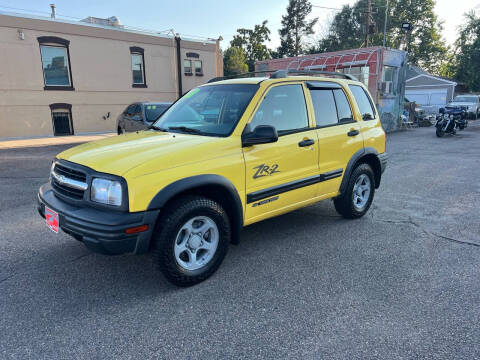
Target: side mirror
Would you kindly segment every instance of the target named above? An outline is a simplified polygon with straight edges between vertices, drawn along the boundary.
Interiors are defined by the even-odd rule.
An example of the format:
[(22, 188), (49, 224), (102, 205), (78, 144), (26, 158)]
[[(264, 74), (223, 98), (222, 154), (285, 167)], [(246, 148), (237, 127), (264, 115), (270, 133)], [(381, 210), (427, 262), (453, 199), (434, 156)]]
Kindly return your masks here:
[(371, 115), (373, 114), (367, 113), (366, 113), (362, 115), (362, 119), (365, 120), (372, 120), (375, 118)]
[(278, 135), (276, 130), (273, 126), (265, 125), (258, 125), (252, 132), (248, 131), (248, 127), (246, 128), (247, 132), (242, 133), (242, 146), (246, 147), (249, 146), (260, 144), (273, 143), (278, 141)]
[(440, 108), (439, 111), (440, 114), (444, 114), (445, 112), (445, 108)]

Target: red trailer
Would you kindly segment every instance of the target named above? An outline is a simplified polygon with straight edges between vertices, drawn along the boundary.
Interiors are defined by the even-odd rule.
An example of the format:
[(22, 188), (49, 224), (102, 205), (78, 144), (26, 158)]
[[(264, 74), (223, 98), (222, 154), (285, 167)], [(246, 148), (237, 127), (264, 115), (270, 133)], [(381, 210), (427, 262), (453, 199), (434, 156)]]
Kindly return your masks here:
[(384, 127), (387, 131), (395, 130), (398, 126), (403, 106), (407, 57), (407, 52), (381, 47), (371, 47), (326, 53), (306, 55), (302, 56), (267, 60), (256, 62), (256, 71), (293, 69), (298, 70), (308, 69), (313, 70), (334, 71), (352, 75), (365, 84), (375, 100), (380, 113)]

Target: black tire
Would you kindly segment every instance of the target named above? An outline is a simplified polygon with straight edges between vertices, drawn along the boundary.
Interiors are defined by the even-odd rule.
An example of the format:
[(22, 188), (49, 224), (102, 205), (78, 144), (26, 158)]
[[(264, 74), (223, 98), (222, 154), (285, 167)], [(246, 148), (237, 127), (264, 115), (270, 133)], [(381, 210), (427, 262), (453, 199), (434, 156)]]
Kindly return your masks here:
[[(154, 262), (157, 267), (172, 284), (184, 287), (194, 285), (205, 280), (213, 274), (221, 264), (226, 255), (231, 238), (231, 229), (228, 216), (224, 209), (216, 202), (210, 199), (199, 196), (187, 196), (179, 199), (166, 208), (163, 212), (165, 214), (158, 222), (152, 238), (152, 250)], [(174, 248), (177, 235), (183, 225), (195, 216), (207, 216), (213, 220), (218, 229), (219, 237), (218, 244), (215, 253), (208, 263), (201, 268), (194, 270), (187, 270), (178, 263), (175, 256)]]
[(119, 126), (117, 129), (117, 134), (119, 135), (123, 134), (123, 131), (121, 127)]
[[(349, 179), (345, 192), (340, 196), (334, 199), (334, 205), (337, 212), (345, 218), (352, 219), (360, 218), (366, 214), (370, 207), (374, 197), (375, 187), (374, 173), (370, 165), (361, 162), (353, 171)], [(357, 209), (354, 205), (354, 199), (353, 195), (354, 186), (357, 180), (362, 175), (367, 175), (370, 181), (370, 192), (368, 200), (361, 210)]]
[(445, 134), (441, 129), (437, 128), (436, 131), (436, 136), (439, 137), (443, 137)]

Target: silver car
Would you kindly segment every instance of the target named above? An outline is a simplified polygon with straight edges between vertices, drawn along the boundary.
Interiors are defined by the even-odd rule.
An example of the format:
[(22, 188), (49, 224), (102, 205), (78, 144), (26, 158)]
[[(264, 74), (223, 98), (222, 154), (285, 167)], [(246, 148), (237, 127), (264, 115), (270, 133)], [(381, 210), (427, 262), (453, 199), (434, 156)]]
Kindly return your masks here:
[(479, 105), (480, 100), (478, 95), (472, 95), (468, 94), (466, 95), (457, 95), (451, 102), (447, 104), (446, 108), (451, 107), (460, 107), (464, 109), (469, 117), (477, 120), (480, 116), (480, 103)]
[(147, 129), (155, 121), (159, 118), (172, 103), (170, 102), (137, 102), (129, 105), (117, 118), (117, 133), (119, 134)]

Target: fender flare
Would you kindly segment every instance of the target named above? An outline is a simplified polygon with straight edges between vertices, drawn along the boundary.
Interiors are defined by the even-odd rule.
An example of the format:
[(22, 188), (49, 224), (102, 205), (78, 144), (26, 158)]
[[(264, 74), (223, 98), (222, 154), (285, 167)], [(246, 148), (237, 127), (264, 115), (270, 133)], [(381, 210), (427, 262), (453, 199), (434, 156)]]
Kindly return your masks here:
[[(351, 173), (360, 159), (366, 155), (372, 154), (375, 155), (378, 161), (378, 165), (380, 166), (380, 161), (378, 158), (379, 153), (376, 149), (371, 147), (367, 147), (359, 150), (355, 153), (352, 156), (348, 163), (340, 186), (340, 191), (339, 189), (340, 194), (344, 193), (346, 187), (350, 178)], [(381, 173), (380, 172), (379, 180), (375, 184), (376, 189), (380, 185), (380, 181)]]
[(159, 191), (152, 199), (148, 206), (148, 210), (161, 210), (170, 199), (182, 193), (199, 187), (210, 186), (220, 186), (228, 192), (232, 200), (230, 210), (231, 208), (232, 232), (232, 243), (238, 244), (240, 237), (240, 233), (243, 226), (243, 205), (236, 189), (232, 182), (226, 178), (222, 176), (214, 174), (204, 174), (181, 179), (168, 185)]

